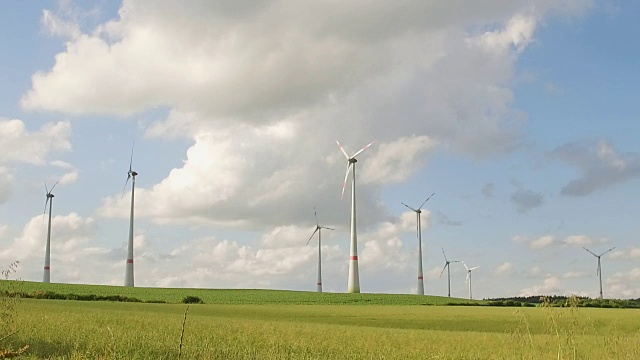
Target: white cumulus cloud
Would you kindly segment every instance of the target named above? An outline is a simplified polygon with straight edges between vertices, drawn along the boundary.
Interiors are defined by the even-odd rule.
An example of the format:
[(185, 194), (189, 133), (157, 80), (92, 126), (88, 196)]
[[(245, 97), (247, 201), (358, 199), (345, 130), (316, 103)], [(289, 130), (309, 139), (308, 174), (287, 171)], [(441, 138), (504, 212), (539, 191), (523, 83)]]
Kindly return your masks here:
[(499, 275), (507, 275), (512, 273), (513, 269), (513, 264), (510, 262), (505, 262), (500, 265), (495, 269), (495, 273)]
[[(175, 168), (159, 183), (139, 190), (140, 216), (173, 223), (212, 223), (245, 227), (285, 225), (301, 221), (301, 216), (314, 202), (327, 208), (340, 207), (332, 195), (344, 175), (334, 140), (339, 137), (346, 144), (364, 144), (374, 138), (378, 143), (358, 163), (363, 216), (374, 222), (384, 217), (377, 199), (380, 185), (404, 181), (426, 164), (430, 153), (444, 147), (475, 158), (513, 149), (519, 143), (523, 116), (513, 106), (512, 78), (517, 57), (533, 38), (536, 24), (548, 13), (564, 7), (541, 0), (534, 11), (528, 2), (493, 0), (480, 6), (474, 3), (437, 5), (413, 0), (402, 3), (348, 1), (338, 10), (333, 4), (286, 1), (228, 5), (199, 1), (185, 3), (124, 1), (117, 17), (86, 32), (74, 25), (74, 14), (44, 12), (44, 21), (51, 33), (68, 35), (65, 49), (56, 56), (54, 65), (33, 75), (31, 88), (20, 100), (24, 109), (56, 111), (74, 115), (99, 113), (126, 116), (161, 107), (169, 109), (166, 119), (149, 124), (147, 135), (158, 137), (184, 136), (193, 140), (183, 166)], [(125, 216), (126, 201), (116, 196), (106, 199), (100, 214), (111, 217)], [(358, 13), (357, 25), (351, 19)]]
[(69, 122), (46, 123), (39, 129), (35, 131), (28, 131), (23, 121), (17, 119), (7, 120), (0, 119), (0, 151), (4, 155), (0, 158), (0, 162), (19, 162), (40, 165), (44, 163), (46, 158), (54, 151), (67, 151), (71, 149), (71, 145), (68, 139), (71, 131), (71, 126)]
[(547, 276), (541, 284), (534, 285), (530, 287), (520, 290), (519, 296), (527, 296), (544, 295), (548, 295), (559, 294), (562, 287), (562, 283), (557, 276)]

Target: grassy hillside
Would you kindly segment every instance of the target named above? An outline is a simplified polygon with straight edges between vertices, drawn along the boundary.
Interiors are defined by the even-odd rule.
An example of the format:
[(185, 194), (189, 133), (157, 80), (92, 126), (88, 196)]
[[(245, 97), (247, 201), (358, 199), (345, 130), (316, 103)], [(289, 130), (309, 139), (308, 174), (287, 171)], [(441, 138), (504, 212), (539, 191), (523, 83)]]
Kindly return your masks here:
[(483, 303), (463, 299), (432, 296), (421, 296), (405, 294), (360, 294), (326, 293), (278, 290), (210, 289), (164, 288), (131, 288), (116, 286), (65, 284), (49, 284), (23, 281), (19, 282), (1, 280), (0, 285), (0, 291), (16, 291), (31, 294), (50, 292), (61, 294), (93, 295), (102, 296), (120, 295), (145, 301), (163, 301), (169, 303), (180, 303), (185, 296), (194, 296), (200, 298), (207, 304), (346, 304), (369, 305), (437, 305)]

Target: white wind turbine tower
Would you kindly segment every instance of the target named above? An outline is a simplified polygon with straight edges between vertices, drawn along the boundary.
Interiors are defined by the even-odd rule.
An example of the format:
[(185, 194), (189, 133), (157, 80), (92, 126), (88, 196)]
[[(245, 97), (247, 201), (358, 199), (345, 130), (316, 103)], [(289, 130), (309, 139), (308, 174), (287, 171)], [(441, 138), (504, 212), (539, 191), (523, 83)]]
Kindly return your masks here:
[(123, 193), (126, 188), (129, 179), (132, 179), (131, 205), (130, 210), (130, 223), (128, 244), (128, 248), (126, 264), (125, 279), (124, 286), (134, 287), (134, 267), (133, 244), (133, 237), (134, 215), (134, 198), (136, 175), (137, 177), (138, 173), (132, 170), (133, 146), (132, 148), (129, 170), (127, 173), (127, 179), (124, 186)]
[(597, 258), (597, 274), (599, 277), (599, 298), (603, 300), (602, 282), (601, 261), (601, 257), (607, 253), (615, 249), (615, 247), (611, 248), (608, 250), (598, 255), (597, 255), (585, 247), (582, 248), (584, 249), (590, 253), (595, 257)]
[(468, 268), (466, 264), (463, 261), (463, 264), (467, 271), (467, 276), (466, 278), (468, 282), (469, 292), (469, 299), (472, 299), (472, 295), (471, 272), (476, 269), (480, 267), (479, 266)]
[(46, 182), (45, 185), (46, 197), (44, 210), (43, 215), (46, 213), (47, 205), (49, 206), (48, 229), (47, 234), (47, 238), (45, 252), (45, 258), (43, 280), (44, 283), (50, 283), (50, 248), (51, 228), (52, 204), (54, 196), (52, 192), (58, 182), (56, 182), (51, 189), (47, 189)]
[(415, 209), (402, 202), (403, 205), (416, 213), (417, 217), (417, 227), (418, 249), (418, 280), (417, 295), (424, 295), (423, 267), (421, 232), (421, 209), (427, 202), (435, 193), (433, 193), (426, 199), (418, 209)]
[(321, 229), (336, 230), (328, 227), (320, 226), (317, 219), (317, 214), (314, 206), (314, 214), (316, 221), (316, 227), (314, 231), (307, 242), (307, 246), (317, 231), (318, 235), (318, 263), (317, 286), (317, 292), (322, 292), (321, 258)]
[(457, 260), (448, 260), (444, 251), (444, 249), (442, 249), (443, 254), (445, 259), (445, 264), (442, 271), (440, 275), (441, 277), (446, 267), (448, 274), (448, 297), (451, 297), (450, 290), (450, 263), (452, 263), (461, 262)]
[(347, 291), (350, 293), (359, 293), (360, 291), (358, 266), (357, 243), (356, 218), (356, 161), (357, 163), (356, 156), (358, 155), (373, 144), (373, 141), (367, 145), (350, 157), (345, 151), (338, 141), (336, 140), (337, 143), (348, 162), (346, 173), (343, 185), (341, 198), (343, 198), (349, 173), (352, 168), (353, 175), (352, 177), (351, 210), (351, 223), (350, 256), (348, 282), (348, 287)]

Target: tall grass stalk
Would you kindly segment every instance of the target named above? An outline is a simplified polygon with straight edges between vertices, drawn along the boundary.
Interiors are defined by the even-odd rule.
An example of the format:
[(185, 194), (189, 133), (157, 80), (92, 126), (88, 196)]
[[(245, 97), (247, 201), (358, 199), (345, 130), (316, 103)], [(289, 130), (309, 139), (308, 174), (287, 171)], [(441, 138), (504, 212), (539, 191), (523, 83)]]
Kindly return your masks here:
[(189, 306), (187, 306), (185, 310), (183, 319), (181, 333), (179, 347), (178, 359), (182, 358), (181, 357), (183, 344), (185, 328), (186, 324), (187, 316), (189, 308)]

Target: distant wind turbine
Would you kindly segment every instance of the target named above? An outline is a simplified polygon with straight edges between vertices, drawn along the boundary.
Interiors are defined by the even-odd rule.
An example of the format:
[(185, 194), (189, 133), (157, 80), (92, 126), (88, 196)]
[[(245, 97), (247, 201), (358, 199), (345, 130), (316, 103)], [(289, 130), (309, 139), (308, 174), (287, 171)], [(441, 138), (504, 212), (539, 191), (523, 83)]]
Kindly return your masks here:
[(316, 222), (316, 227), (314, 231), (307, 242), (307, 246), (317, 231), (318, 235), (318, 264), (317, 287), (317, 292), (322, 292), (321, 258), (321, 229), (336, 230), (328, 227), (320, 226), (317, 219), (317, 212), (314, 206), (314, 214)]
[(598, 255), (597, 255), (585, 247), (582, 248), (584, 249), (590, 253), (595, 257), (597, 258), (597, 274), (599, 277), (599, 299), (603, 299), (602, 281), (601, 262), (601, 257), (607, 253), (615, 249), (615, 247), (611, 248), (608, 250)]
[(432, 193), (422, 204), (418, 209), (415, 209), (402, 202), (403, 205), (416, 213), (417, 219), (417, 227), (418, 249), (418, 280), (417, 295), (424, 295), (423, 267), (421, 232), (421, 209), (427, 202), (435, 193)]
[(133, 152), (134, 149), (132, 145), (129, 169), (127, 173), (127, 179), (124, 186), (123, 193), (126, 188), (129, 179), (132, 179), (131, 201), (130, 214), (130, 223), (128, 245), (128, 251), (127, 255), (125, 277), (125, 281), (124, 285), (130, 287), (134, 287), (134, 267), (133, 244), (134, 211), (134, 198), (136, 175), (137, 177), (138, 173), (132, 170), (132, 166)]
[(463, 261), (463, 264), (467, 271), (467, 275), (466, 279), (468, 283), (469, 291), (469, 299), (472, 299), (472, 295), (471, 272), (474, 270), (479, 268), (479, 266), (471, 267), (473, 268), (468, 268), (466, 264)]
[(45, 252), (45, 258), (43, 280), (44, 283), (50, 283), (50, 248), (51, 228), (52, 206), (54, 196), (52, 192), (58, 182), (56, 182), (51, 189), (48, 189), (45, 182), (46, 199), (44, 208), (43, 215), (46, 213), (47, 205), (49, 206), (48, 229), (47, 234), (47, 238)]
[(349, 273), (348, 280), (348, 287), (347, 291), (350, 293), (359, 293), (360, 291), (358, 266), (357, 243), (356, 216), (356, 162), (357, 164), (356, 156), (358, 155), (373, 144), (373, 142), (370, 143), (351, 156), (348, 155), (338, 141), (336, 140), (337, 143), (348, 162), (346, 173), (343, 185), (341, 198), (343, 198), (350, 170), (353, 172), (352, 181), (351, 206), (351, 228), (350, 251)]
[(458, 260), (448, 260), (444, 251), (444, 249), (442, 249), (442, 252), (444, 256), (445, 262), (445, 264), (441, 273), (440, 275), (441, 277), (445, 269), (447, 270), (448, 274), (448, 297), (451, 297), (450, 290), (450, 263), (452, 263), (461, 262)]

